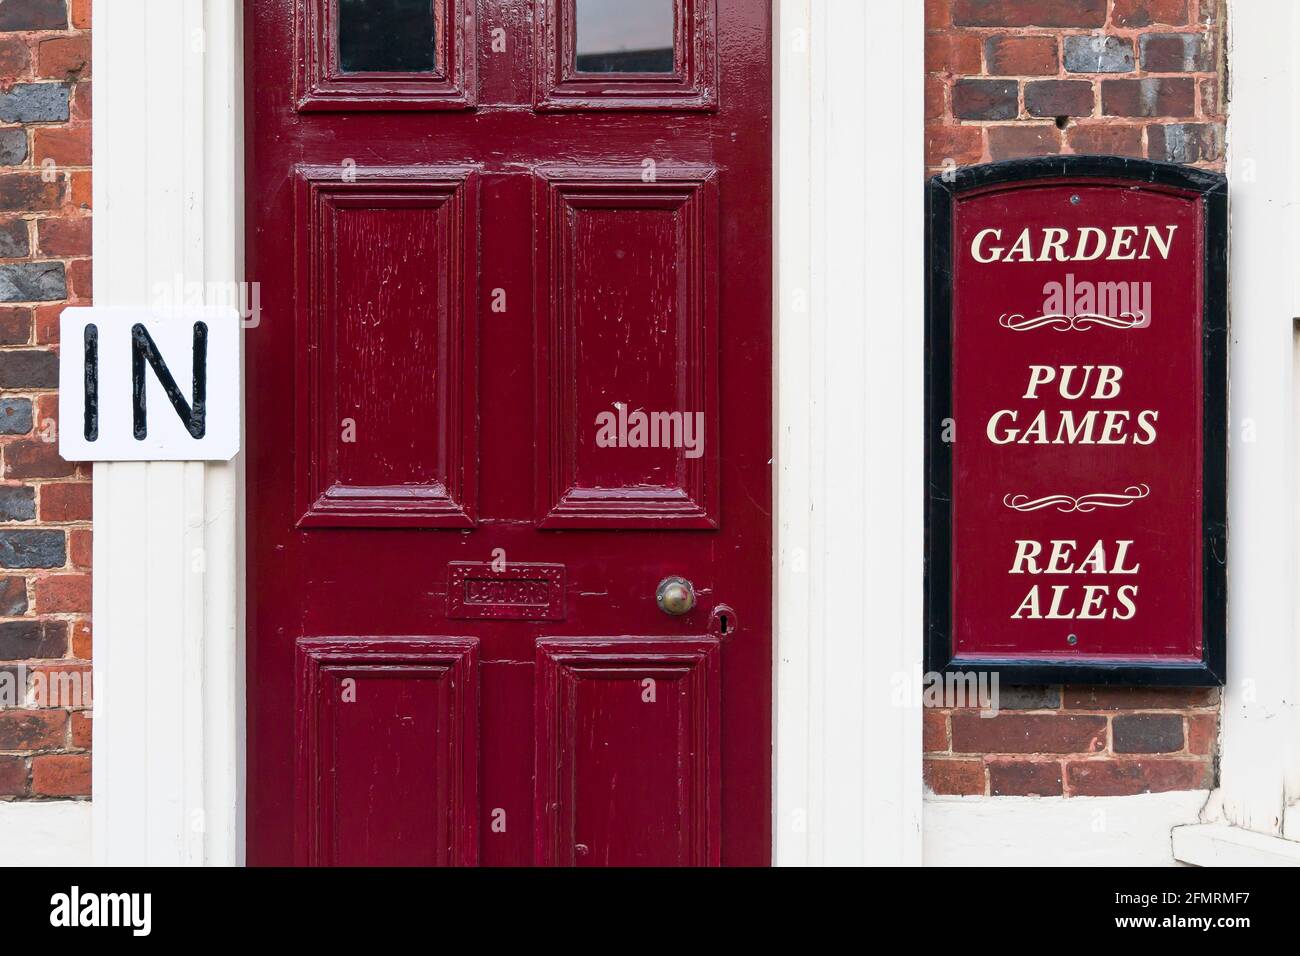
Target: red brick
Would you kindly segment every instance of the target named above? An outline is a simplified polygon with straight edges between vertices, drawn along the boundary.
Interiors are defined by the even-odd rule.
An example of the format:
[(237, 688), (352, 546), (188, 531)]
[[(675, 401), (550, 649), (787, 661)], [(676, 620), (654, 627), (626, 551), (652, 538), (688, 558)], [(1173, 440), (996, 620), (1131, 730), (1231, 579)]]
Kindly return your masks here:
[(951, 26), (950, 0), (925, 0), (925, 26), (927, 30), (940, 30)]
[(34, 162), (37, 166), (47, 160), (52, 160), (57, 167), (78, 166), (90, 166), (92, 154), (91, 143), (91, 127), (87, 125), (65, 127), (37, 127), (34, 132)]
[(931, 120), (940, 119), (944, 115), (946, 107), (945, 98), (945, 83), (942, 77), (935, 75), (928, 75), (925, 79), (925, 93), (924, 97), (925, 109), (925, 120)]
[(32, 793), (47, 796), (89, 796), (91, 792), (91, 757), (87, 755), (60, 754), (34, 757), (32, 761)]
[(89, 613), (91, 609), (92, 586), (90, 573), (83, 574), (59, 574), (37, 579), (34, 586), (35, 598), (35, 610), (37, 614), (58, 613)]
[(60, 749), (64, 744), (68, 712), (60, 710), (43, 711), (37, 710), (0, 710), (0, 750), (11, 751), (26, 751)]
[(1064, 690), (1063, 704), (1064, 708), (1077, 710), (1166, 709), (1172, 710), (1190, 707), (1209, 707), (1218, 705), (1219, 693), (1216, 688), (1160, 688), (1067, 686)]
[(87, 568), (91, 566), (92, 560), (92, 531), (83, 529), (74, 529), (69, 532), (68, 549), (70, 562), (74, 567)]
[(90, 750), (92, 745), (93, 731), (93, 720), (87, 712), (73, 712), (71, 722), (71, 746), (76, 749)]
[(91, 660), (93, 651), (92, 626), (90, 620), (81, 620), (73, 623), (72, 630), (72, 653), (75, 658), (82, 660)]
[(92, 249), (92, 220), (88, 217), (77, 217), (73, 218), (46, 218), (38, 221), (38, 247), (42, 255), (57, 257), (90, 256)]
[(989, 127), (989, 149), (991, 160), (1001, 160), (1055, 154), (1060, 152), (1061, 134), (1054, 124), (1015, 125)]
[(1215, 712), (1210, 714), (1196, 714), (1188, 717), (1188, 749), (1191, 753), (1201, 755), (1212, 755), (1216, 748), (1218, 736), (1218, 716)]
[(1061, 764), (1057, 762), (1023, 761), (990, 761), (988, 767), (991, 796), (1013, 795), (1030, 796), (1060, 796), (1063, 792)]
[(948, 742), (947, 716), (943, 711), (928, 709), (923, 712), (923, 748), (925, 752), (944, 752), (949, 749)]
[(36, 344), (45, 345), (58, 343), (59, 318), (66, 305), (62, 303), (36, 306), (34, 310), (33, 317)]
[(936, 794), (959, 795), (983, 795), (985, 791), (985, 781), (983, 764), (978, 760), (925, 759), (923, 763), (923, 777), (926, 786)]
[(1200, 81), (1199, 86), (1201, 107), (1202, 113), (1208, 117), (1221, 117), (1221, 107), (1219, 93), (1219, 86), (1217, 78), (1207, 78)]
[(70, 109), (71, 120), (78, 123), (89, 122), (93, 116), (93, 106), (92, 83), (88, 80), (82, 80), (76, 84), (71, 98)]
[(1091, 123), (1073, 125), (1066, 131), (1066, 144), (1073, 154), (1089, 155), (1107, 154), (1142, 158), (1144, 151), (1141, 126), (1112, 124)]
[(952, 7), (953, 22), (960, 26), (994, 26), (1093, 27), (1100, 27), (1105, 24), (1108, 0), (954, 0)]
[(15, 81), (29, 76), (30, 56), (28, 45), (23, 38), (15, 36), (2, 36), (0, 40), (0, 87), (7, 87)]
[(93, 266), (90, 258), (72, 260), (67, 267), (67, 274), (70, 298), (79, 301), (89, 301), (93, 295)]
[(88, 209), (92, 208), (93, 176), (92, 171), (87, 170), (83, 171), (74, 171), (69, 174), (70, 184), (68, 195), (68, 200), (71, 205), (78, 208)]
[(61, 176), (48, 182), (43, 179), (41, 171), (17, 171), (0, 174), (0, 212), (55, 210), (62, 204), (64, 197), (64, 184)]
[(27, 787), (27, 772), (26, 761), (24, 757), (15, 755), (0, 755), (0, 796), (20, 796), (25, 795)]
[(50, 436), (57, 436), (56, 427), (48, 427), (52, 421), (57, 426), (58, 416), (58, 393), (45, 393), (34, 397), (36, 431), (41, 432), (47, 429)]
[(1135, 760), (1099, 760), (1067, 762), (1066, 770), (1068, 786), (1072, 795), (1110, 796), (1182, 790), (1207, 789), (1213, 785), (1212, 767), (1208, 761), (1199, 761), (1168, 759), (1139, 759)]
[(996, 76), (1053, 75), (1059, 73), (1059, 52), (1057, 38), (1050, 36), (992, 36), (985, 41), (985, 59), (988, 74)]
[(1195, 110), (1195, 80), (1185, 77), (1151, 77), (1142, 79), (1108, 79), (1101, 81), (1102, 114), (1114, 116), (1178, 117), (1193, 115)]
[(1056, 753), (1065, 754), (1099, 752), (1106, 746), (1107, 722), (1106, 717), (1062, 714), (1000, 714), (994, 717), (982, 717), (977, 713), (953, 713), (952, 718), (952, 750), (956, 753)]
[(980, 39), (972, 34), (946, 34), (932, 33), (925, 36), (925, 68), (927, 72), (962, 75), (979, 74), (981, 67)]
[(44, 483), (39, 490), (40, 509), (39, 514), (42, 521), (55, 522), (87, 521), (91, 519), (92, 511), (92, 488), (90, 483), (77, 482), (65, 483)]
[(66, 461), (59, 456), (57, 443), (44, 441), (39, 439), (25, 439), (4, 445), (4, 476), (10, 478), (28, 478), (41, 477), (54, 478), (71, 476), (75, 471), (75, 465)]
[(64, 80), (74, 80), (80, 76), (90, 76), (91, 42), (89, 36), (66, 36), (42, 40), (37, 47), (37, 72), (40, 77)]
[(31, 308), (23, 307), (0, 307), (0, 345), (21, 345), (30, 343), (33, 329), (33, 313)]
[(933, 126), (926, 130), (926, 158), (927, 166), (935, 167), (943, 165), (948, 160), (958, 165), (966, 165), (981, 162), (983, 155), (983, 130), (978, 127), (944, 126)]
[(72, 0), (71, 5), (71, 16), (72, 26), (77, 29), (89, 29), (91, 26), (91, 17), (92, 5), (91, 0)]
[(34, 665), (29, 670), (29, 701), (32, 706), (58, 708), (78, 708), (91, 706), (92, 698), (92, 665), (66, 662)]
[(1187, 23), (1187, 0), (1114, 0), (1111, 16), (1112, 25), (1124, 28), (1142, 28), (1153, 24), (1180, 25)]

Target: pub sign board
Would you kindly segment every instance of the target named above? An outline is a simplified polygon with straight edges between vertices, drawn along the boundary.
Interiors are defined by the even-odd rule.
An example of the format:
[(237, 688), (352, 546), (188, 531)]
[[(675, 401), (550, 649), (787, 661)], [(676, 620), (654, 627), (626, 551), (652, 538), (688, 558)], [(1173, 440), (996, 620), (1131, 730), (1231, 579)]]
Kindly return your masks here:
[(1225, 302), (1227, 219), (1225, 178), (1198, 169), (1111, 157), (1052, 157), (971, 167), (932, 178), (928, 186), (926, 620), (929, 671), (998, 672), (1001, 681), (1216, 685), (1225, 678), (1227, 324)]

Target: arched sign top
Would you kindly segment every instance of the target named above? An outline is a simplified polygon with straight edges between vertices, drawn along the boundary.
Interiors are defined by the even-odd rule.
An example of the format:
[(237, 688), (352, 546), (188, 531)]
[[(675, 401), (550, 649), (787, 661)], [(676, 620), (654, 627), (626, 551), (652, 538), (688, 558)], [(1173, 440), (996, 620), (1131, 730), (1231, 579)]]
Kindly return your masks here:
[(927, 198), (927, 658), (931, 670), (997, 671), (1004, 680), (1180, 684), (1221, 684), (1225, 661), (1227, 324), (1226, 319), (1226, 180), (1200, 169), (1112, 157), (1051, 157), (966, 168), (931, 178)]

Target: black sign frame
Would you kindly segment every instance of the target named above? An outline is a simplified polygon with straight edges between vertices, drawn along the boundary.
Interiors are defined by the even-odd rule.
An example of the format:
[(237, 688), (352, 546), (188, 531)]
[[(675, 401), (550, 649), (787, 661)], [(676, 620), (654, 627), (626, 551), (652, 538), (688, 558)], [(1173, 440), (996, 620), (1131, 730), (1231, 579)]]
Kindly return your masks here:
[[(1112, 156), (1052, 156), (969, 166), (931, 177), (926, 186), (925, 478), (926, 482), (924, 606), (926, 671), (945, 673), (998, 673), (1000, 682), (1020, 684), (1084, 684), (1150, 686), (1220, 686), (1226, 681), (1228, 344), (1227, 285), (1228, 214), (1227, 181), (1224, 175), (1192, 167)], [(944, 421), (952, 416), (952, 278), (954, 274), (953, 224), (955, 200), (970, 189), (1063, 177), (1104, 179), (1173, 187), (1197, 193), (1204, 209), (1202, 356), (1203, 381), (1202, 544), (1202, 657), (1199, 662), (1020, 657), (958, 657), (952, 652), (952, 445), (943, 438)]]

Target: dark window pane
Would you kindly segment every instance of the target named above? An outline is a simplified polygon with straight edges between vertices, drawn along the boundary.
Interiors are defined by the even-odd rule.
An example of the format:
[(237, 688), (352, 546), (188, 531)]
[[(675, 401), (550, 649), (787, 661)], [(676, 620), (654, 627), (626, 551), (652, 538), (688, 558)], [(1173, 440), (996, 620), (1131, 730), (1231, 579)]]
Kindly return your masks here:
[(576, 0), (576, 69), (581, 72), (614, 73), (671, 73), (674, 66), (674, 0)]
[(437, 68), (434, 6), (435, 0), (338, 0), (338, 46), (340, 69), (344, 72), (432, 72)]

